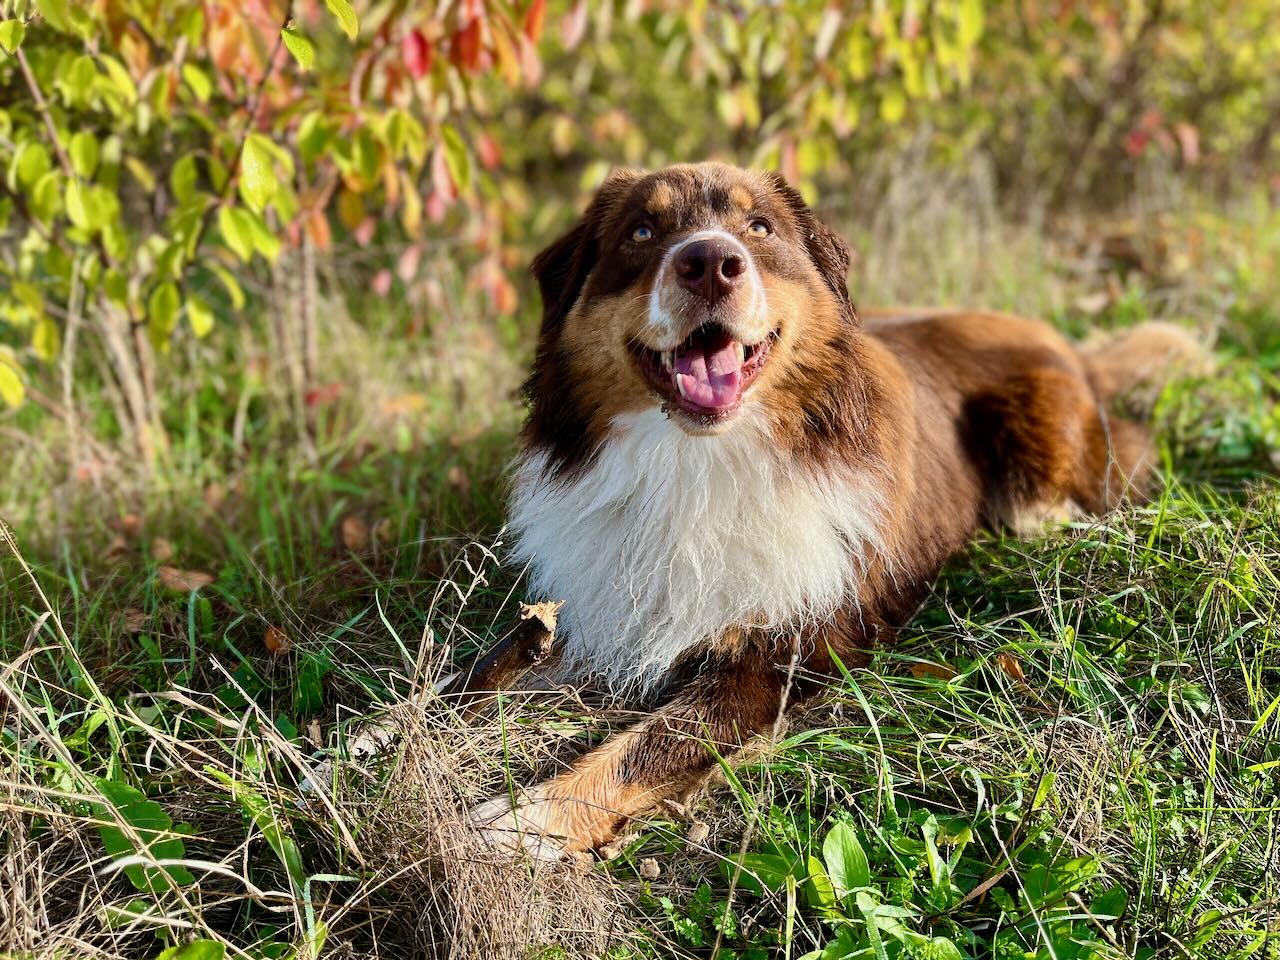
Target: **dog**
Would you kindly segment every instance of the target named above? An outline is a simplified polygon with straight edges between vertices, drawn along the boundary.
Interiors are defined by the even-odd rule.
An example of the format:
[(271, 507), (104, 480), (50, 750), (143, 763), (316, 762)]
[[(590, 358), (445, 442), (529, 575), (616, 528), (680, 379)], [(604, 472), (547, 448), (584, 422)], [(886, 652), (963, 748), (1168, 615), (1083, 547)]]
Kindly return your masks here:
[(514, 796), (498, 797), (471, 812), (487, 843), (548, 859), (606, 844), (630, 819), (697, 789), (710, 771), (845, 669), (862, 666), (918, 609), (945, 561), (985, 528), (1027, 535), (1050, 523), (1097, 515), (1144, 494), (1152, 479), (1153, 443), (1142, 425), (1107, 413), (1113, 399), (1199, 350), (1192, 337), (1166, 325), (1148, 325), (1082, 349), (1043, 322), (990, 312), (884, 311), (859, 315), (847, 287), (850, 250), (780, 175), (707, 163), (610, 174), (577, 224), (532, 263), (544, 307), (510, 509), (515, 561), (528, 566), (531, 594), (560, 602), (557, 643), (564, 675), (598, 682), (627, 702), (653, 706), (648, 717), (591, 750), (562, 774)]

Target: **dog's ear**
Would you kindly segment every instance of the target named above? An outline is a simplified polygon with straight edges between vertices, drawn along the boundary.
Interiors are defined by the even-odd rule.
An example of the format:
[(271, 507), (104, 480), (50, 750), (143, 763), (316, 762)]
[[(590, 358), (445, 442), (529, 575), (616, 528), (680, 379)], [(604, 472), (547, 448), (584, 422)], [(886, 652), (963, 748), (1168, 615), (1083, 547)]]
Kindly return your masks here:
[(809, 256), (826, 284), (836, 296), (842, 309), (853, 322), (858, 323), (857, 313), (848, 289), (848, 272), (851, 261), (850, 249), (842, 237), (820, 220), (803, 199), (802, 195), (778, 173), (771, 173), (770, 177), (777, 196), (791, 209)]
[(581, 292), (588, 276), (598, 259), (598, 234), (600, 225), (612, 213), (630, 185), (643, 176), (643, 171), (623, 167), (612, 172), (602, 184), (582, 217), (572, 229), (538, 254), (533, 261), (531, 271), (539, 284), (543, 305), (543, 333), (561, 323), (573, 306)]

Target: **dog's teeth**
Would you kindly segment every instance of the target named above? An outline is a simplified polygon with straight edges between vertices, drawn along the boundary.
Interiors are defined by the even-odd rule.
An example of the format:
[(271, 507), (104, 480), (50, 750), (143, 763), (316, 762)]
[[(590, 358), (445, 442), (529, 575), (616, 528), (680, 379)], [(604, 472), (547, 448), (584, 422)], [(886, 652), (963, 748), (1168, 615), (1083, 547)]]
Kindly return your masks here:
[(673, 351), (664, 351), (660, 353), (661, 362), (665, 370), (670, 372), (673, 366), (674, 357), (673, 356)]
[(682, 399), (688, 399), (686, 389), (684, 384), (685, 376), (683, 375), (677, 375), (675, 379), (678, 391)]
[(735, 342), (735, 346), (738, 365), (741, 366), (745, 361), (745, 348), (743, 343), (739, 342)]

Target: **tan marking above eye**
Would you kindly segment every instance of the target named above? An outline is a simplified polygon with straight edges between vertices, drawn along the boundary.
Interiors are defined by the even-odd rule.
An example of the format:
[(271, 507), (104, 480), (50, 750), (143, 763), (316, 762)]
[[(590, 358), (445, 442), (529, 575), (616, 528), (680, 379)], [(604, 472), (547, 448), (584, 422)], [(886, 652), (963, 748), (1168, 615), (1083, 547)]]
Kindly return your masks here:
[(669, 209), (675, 203), (675, 193), (669, 183), (659, 182), (653, 189), (646, 202), (646, 209), (649, 213), (657, 215)]
[(755, 200), (751, 192), (743, 186), (738, 185), (731, 188), (729, 194), (730, 200), (742, 210), (750, 210), (755, 204)]

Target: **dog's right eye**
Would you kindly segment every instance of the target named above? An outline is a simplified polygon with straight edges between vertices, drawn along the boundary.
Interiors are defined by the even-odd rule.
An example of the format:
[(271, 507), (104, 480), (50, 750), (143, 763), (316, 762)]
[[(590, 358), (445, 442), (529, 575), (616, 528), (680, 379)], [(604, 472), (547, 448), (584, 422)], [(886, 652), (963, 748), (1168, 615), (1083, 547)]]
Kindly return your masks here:
[(636, 243), (644, 243), (648, 242), (654, 238), (654, 231), (648, 224), (639, 224), (633, 230), (631, 234), (631, 240)]

